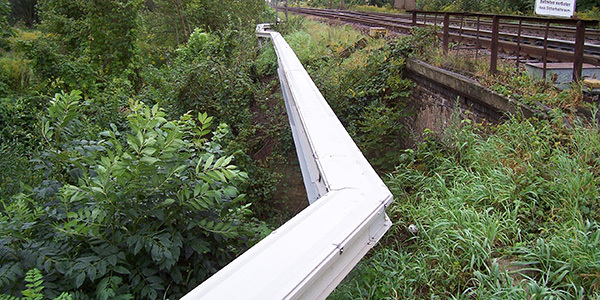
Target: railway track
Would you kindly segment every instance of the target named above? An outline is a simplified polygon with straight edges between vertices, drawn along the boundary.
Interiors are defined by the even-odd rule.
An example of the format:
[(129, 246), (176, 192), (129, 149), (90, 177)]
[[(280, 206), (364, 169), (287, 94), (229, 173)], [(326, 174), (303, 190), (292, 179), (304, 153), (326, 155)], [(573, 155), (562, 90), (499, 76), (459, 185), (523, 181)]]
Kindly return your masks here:
[[(409, 33), (411, 28), (415, 26), (437, 26), (444, 31), (439, 33), (440, 37), (444, 38), (444, 33), (447, 29), (447, 36), (445, 42), (453, 42), (478, 48), (492, 48), (494, 43), (494, 36), (493, 23), (494, 15), (484, 14), (457, 13), (419, 12), (400, 14), (365, 12), (325, 9), (289, 7), (289, 11), (300, 14), (313, 16), (369, 26), (384, 27), (396, 32)], [(504, 52), (517, 54), (521, 56), (547, 62), (576, 62), (577, 33), (576, 20), (512, 16), (500, 16), (503, 21), (498, 23), (497, 42), (497, 49)], [(585, 28), (584, 41), (581, 46), (584, 50), (580, 61), (593, 65), (600, 66), (600, 30), (593, 28)], [(584, 25), (597, 25), (598, 22), (585, 21)]]

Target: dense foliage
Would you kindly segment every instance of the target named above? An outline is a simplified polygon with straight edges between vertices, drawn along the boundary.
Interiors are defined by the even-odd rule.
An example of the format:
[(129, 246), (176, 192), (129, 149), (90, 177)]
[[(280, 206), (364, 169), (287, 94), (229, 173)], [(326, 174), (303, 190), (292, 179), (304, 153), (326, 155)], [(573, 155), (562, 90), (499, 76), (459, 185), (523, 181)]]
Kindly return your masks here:
[[(267, 227), (252, 217), (251, 204), (268, 200), (278, 177), (250, 155), (263, 146), (260, 139), (249, 143), (253, 134), (260, 134), (252, 120), (251, 107), (265, 92), (254, 76), (251, 59), (254, 55), (254, 24), (267, 13), (264, 1), (232, 1), (226, 8), (209, 1), (78, 1), (44, 0), (37, 3), (41, 24), (34, 30), (2, 26), (1, 41), (7, 46), (0, 52), (0, 232), (0, 298), (24, 297), (28, 299), (139, 299), (178, 298), (229, 262), (269, 231)], [(191, 18), (185, 23), (186, 32), (161, 31), (174, 25), (170, 21), (179, 12)], [(9, 14), (7, 0), (0, 3), (0, 21), (6, 26)], [(220, 13), (209, 19), (201, 19), (203, 6)]]
[(39, 158), (34, 160), (37, 169), (43, 170), (44, 180), (40, 186), (33, 188), (24, 186), (23, 193), (3, 204), (0, 220), (2, 234), (0, 284), (5, 292), (22, 290), (21, 275), (33, 267), (45, 272), (45, 294), (53, 298), (63, 291), (73, 291), (76, 299), (88, 296), (101, 299), (162, 297), (169, 285), (169, 295), (180, 295), (194, 287), (210, 274), (226, 264), (246, 244), (243, 222), (249, 211), (240, 203), (243, 199), (236, 187), (247, 176), (230, 163), (234, 157), (224, 155), (220, 141), (228, 132), (224, 124), (208, 139), (211, 118), (200, 114), (197, 119), (187, 114), (177, 121), (169, 121), (158, 106), (150, 107), (135, 102), (123, 113), (127, 115), (127, 128), (119, 131), (115, 126), (97, 134), (91, 134), (82, 130), (89, 127), (80, 111), (80, 92), (74, 91), (69, 94), (57, 94), (51, 102), (46, 115), (40, 122), (44, 144)]

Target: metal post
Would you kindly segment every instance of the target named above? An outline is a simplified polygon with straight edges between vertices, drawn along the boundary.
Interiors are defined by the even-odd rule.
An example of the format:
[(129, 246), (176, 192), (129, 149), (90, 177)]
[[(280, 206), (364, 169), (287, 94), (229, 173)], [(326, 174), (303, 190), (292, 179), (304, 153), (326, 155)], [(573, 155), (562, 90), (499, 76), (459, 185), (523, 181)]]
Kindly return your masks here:
[(481, 47), (479, 40), (480, 26), (480, 15), (477, 15), (477, 27), (476, 42), (477, 46), (476, 53), (476, 59), (478, 58), (478, 54), (479, 50)]
[(522, 19), (519, 19), (518, 31), (517, 42), (517, 53), (516, 66), (518, 72), (519, 65), (521, 45), (521, 37), (522, 23)]
[(464, 14), (465, 13), (461, 14), (461, 20), (459, 32), (459, 42), (457, 48), (457, 53), (461, 52), (460, 51), (460, 45), (462, 42), (463, 25), (464, 19)]
[(543, 59), (543, 76), (542, 76), (546, 81), (547, 62), (547, 58), (548, 54), (547, 52), (548, 46), (548, 40), (547, 42), (548, 37), (550, 24), (550, 20), (547, 20), (547, 22), (545, 32), (543, 47), (544, 48)]
[(449, 15), (448, 13), (444, 13), (444, 21), (443, 40), (443, 52), (445, 56), (448, 52), (449, 36)]
[(499, 18), (498, 14), (493, 16), (492, 31), (491, 49), (490, 68), (490, 73), (492, 74), (496, 74), (497, 72), (498, 46), (498, 40), (499, 22)]
[(288, 1), (290, 0), (286, 0), (285, 3), (285, 10), (286, 24), (288, 21)]
[(582, 79), (583, 59), (584, 48), (585, 38), (585, 25), (580, 19), (577, 23), (575, 46), (574, 58), (573, 69), (573, 80), (577, 82)]

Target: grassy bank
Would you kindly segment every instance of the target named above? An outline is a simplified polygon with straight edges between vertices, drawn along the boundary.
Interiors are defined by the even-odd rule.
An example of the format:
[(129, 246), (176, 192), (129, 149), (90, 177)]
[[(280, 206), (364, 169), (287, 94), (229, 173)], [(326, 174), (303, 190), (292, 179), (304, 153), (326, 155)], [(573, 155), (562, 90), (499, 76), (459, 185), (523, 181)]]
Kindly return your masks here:
[[(414, 150), (407, 150), (400, 154), (404, 161), (385, 179), (397, 199), (389, 210), (395, 225), (369, 259), (363, 260), (331, 297), (331, 299), (534, 299), (594, 299), (599, 296), (600, 270), (599, 192), (600, 176), (600, 136), (597, 125), (581, 123), (570, 131), (549, 121), (514, 118), (501, 125), (486, 128), (459, 120), (445, 132), (442, 140), (429, 139)], [(409, 224), (416, 224), (417, 234), (407, 231)]]

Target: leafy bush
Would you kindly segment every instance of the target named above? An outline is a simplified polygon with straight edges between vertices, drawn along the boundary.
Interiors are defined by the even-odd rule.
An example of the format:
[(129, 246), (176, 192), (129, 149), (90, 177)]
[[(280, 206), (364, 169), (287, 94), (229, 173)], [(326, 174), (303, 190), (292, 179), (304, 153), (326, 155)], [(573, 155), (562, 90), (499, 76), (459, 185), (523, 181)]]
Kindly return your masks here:
[(0, 199), (14, 194), (20, 190), (20, 182), (32, 182), (37, 175), (36, 172), (30, 172), (29, 167), (29, 161), (33, 155), (33, 151), (37, 149), (41, 141), (38, 133), (38, 113), (44, 109), (44, 101), (40, 97), (30, 96), (23, 97), (7, 98), (0, 98), (0, 121), (3, 125), (0, 129), (0, 167)]
[(44, 145), (35, 167), (44, 171), (45, 181), (33, 188), (25, 187), (24, 193), (3, 201), (0, 211), (1, 249), (0, 286), (4, 292), (13, 295), (26, 289), (23, 276), (26, 270), (36, 268), (42, 271), (44, 282), (44, 295), (51, 298), (69, 290), (76, 299), (150, 299), (181, 296), (227, 263), (250, 243), (255, 234), (254, 225), (245, 218), (250, 212), (236, 186), (246, 180), (247, 175), (231, 164), (233, 157), (224, 155), (220, 142), (228, 133), (227, 126), (221, 125), (209, 139), (211, 117), (201, 113), (196, 119), (186, 114), (176, 121), (165, 120), (165, 114), (158, 106), (150, 107), (134, 102), (127, 111), (127, 129), (118, 131), (115, 125), (98, 135), (85, 131), (85, 120), (81, 113), (80, 92), (75, 91), (68, 94), (56, 94), (41, 124)]
[[(90, 64), (88, 59), (84, 56), (72, 56), (68, 53), (63, 52), (61, 43), (52, 37), (42, 36), (32, 40), (26, 40), (18, 42), (18, 47), (23, 51), (30, 62), (34, 75), (44, 88), (48, 89), (50, 93), (62, 90), (80, 90), (84, 92), (84, 95), (91, 95), (96, 94), (98, 88), (97, 83), (99, 79), (96, 71)], [(48, 95), (47, 90), (43, 94)]]

